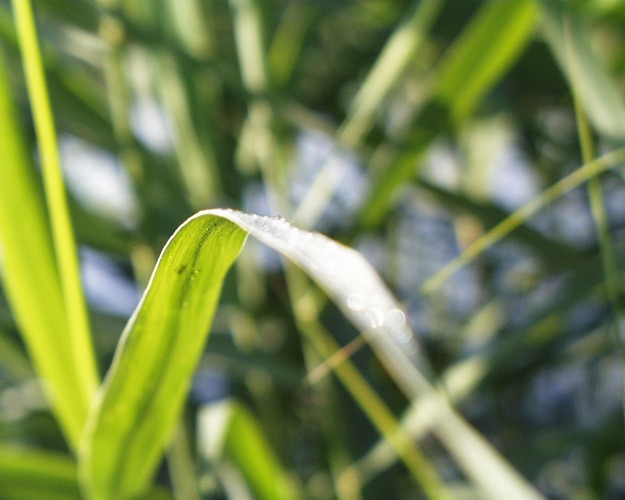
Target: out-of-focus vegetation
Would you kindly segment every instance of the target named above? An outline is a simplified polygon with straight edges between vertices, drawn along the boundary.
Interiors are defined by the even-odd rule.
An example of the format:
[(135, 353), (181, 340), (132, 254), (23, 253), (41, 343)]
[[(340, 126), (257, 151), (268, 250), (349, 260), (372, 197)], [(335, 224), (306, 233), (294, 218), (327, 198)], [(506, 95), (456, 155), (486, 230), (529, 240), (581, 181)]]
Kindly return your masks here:
[[(4, 286), (0, 291), (0, 498), (98, 496), (96, 450), (107, 450), (106, 428), (120, 451), (124, 410), (94, 417), (101, 402), (127, 397), (128, 408), (154, 428), (173, 434), (148, 494), (150, 498), (294, 497), (311, 498), (476, 498), (511, 491), (523, 498), (618, 497), (625, 495), (623, 430), (623, 303), (625, 84), (625, 4), (616, 0), (34, 0), (33, 7), (48, 92), (38, 74), (37, 46), (26, 0), (0, 1), (0, 262)], [(320, 231), (364, 254), (399, 299), (423, 350), (422, 372), (431, 388), (415, 396), (387, 366), (394, 360), (373, 350), (334, 304), (299, 270), (256, 241), (249, 242), (225, 280), (208, 341), (175, 432), (164, 423), (162, 406), (140, 406), (138, 393), (168, 379), (165, 366), (146, 372), (139, 349), (124, 359), (131, 386), (98, 393), (125, 324), (147, 285), (161, 250), (179, 224), (200, 209), (226, 207), (282, 217), (305, 229)], [(126, 463), (101, 466), (134, 486), (134, 471), (155, 460), (149, 430), (135, 435)], [(218, 227), (218, 242), (202, 248), (189, 236), (184, 255), (212, 255), (225, 272), (238, 248)], [(181, 320), (175, 313), (138, 319), (131, 331), (144, 335)], [(172, 304), (155, 285), (155, 315)], [(184, 264), (170, 265), (168, 280), (193, 272)], [(222, 285), (219, 278), (207, 288), (207, 309)], [(147, 342), (145, 357), (168, 351)], [(74, 240), (87, 302), (80, 287)], [(352, 294), (349, 310), (364, 309)], [(67, 198), (55, 163), (60, 158)]]

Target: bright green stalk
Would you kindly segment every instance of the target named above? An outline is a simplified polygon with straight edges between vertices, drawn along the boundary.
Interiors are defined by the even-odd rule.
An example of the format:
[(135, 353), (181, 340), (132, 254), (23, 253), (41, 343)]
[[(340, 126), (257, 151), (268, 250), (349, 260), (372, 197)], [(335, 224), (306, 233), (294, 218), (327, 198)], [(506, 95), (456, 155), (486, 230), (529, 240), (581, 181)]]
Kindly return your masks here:
[(39, 147), (44, 186), (49, 214), (54, 249), (61, 282), (62, 294), (68, 320), (68, 330), (72, 352), (72, 369), (82, 405), (80, 409), (82, 422), (86, 419), (87, 412), (98, 384), (98, 379), (85, 302), (80, 280), (79, 267), (74, 236), (69, 214), (64, 184), (61, 171), (56, 134), (31, 3), (27, 0), (13, 0), (13, 6), (26, 79)]

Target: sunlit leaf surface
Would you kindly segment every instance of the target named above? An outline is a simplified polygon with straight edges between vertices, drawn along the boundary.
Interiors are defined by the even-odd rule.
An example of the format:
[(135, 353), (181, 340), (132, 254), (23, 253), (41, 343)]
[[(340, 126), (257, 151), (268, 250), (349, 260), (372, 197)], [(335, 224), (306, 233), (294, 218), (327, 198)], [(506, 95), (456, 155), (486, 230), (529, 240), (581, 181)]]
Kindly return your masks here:
[(319, 283), (380, 351), (382, 358), (400, 381), (407, 376), (398, 369), (417, 357), (418, 347), (403, 312), (373, 269), (360, 254), (320, 234), (299, 230), (283, 220), (228, 210), (213, 210), (198, 213), (179, 228), (164, 249), (148, 287), (126, 330), (115, 360), (104, 384), (97, 410), (93, 415), (83, 445), (83, 468), (88, 486), (97, 494), (120, 495), (137, 494), (145, 489), (158, 462), (185, 397), (195, 365), (202, 351), (225, 274), (239, 252), (247, 232), (291, 259), (305, 270)]

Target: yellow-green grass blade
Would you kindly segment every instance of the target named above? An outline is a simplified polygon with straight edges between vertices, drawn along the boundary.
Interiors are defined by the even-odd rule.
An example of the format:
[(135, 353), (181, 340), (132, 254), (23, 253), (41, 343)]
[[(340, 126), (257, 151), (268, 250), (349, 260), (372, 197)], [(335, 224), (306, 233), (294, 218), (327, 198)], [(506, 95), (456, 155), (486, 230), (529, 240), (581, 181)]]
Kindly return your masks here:
[[(431, 143), (446, 127), (442, 120), (437, 120), (436, 125), (429, 125), (423, 129), (418, 129), (412, 134), (409, 141), (389, 153), (393, 156), (382, 168), (378, 169), (360, 214), (360, 226), (366, 229), (374, 227), (382, 223), (400, 193), (402, 187), (416, 177), (425, 161), (426, 153)], [(440, 117), (445, 115), (446, 111), (440, 106)]]
[(269, 84), (263, 42), (261, 19), (262, 3), (257, 0), (230, 0), (230, 5), (233, 12), (235, 35), (242, 81), (249, 92), (257, 95), (266, 92)]
[[(42, 174), (51, 230), (52, 241), (63, 303), (63, 309), (66, 313), (66, 325), (62, 326), (60, 335), (67, 336), (71, 356), (65, 368), (70, 371), (72, 379), (71, 389), (75, 391), (79, 404), (76, 420), (81, 424), (86, 418), (86, 414), (98, 384), (98, 378), (85, 301), (80, 279), (80, 273), (73, 232), (60, 165), (57, 137), (47, 87), (31, 3), (27, 0), (14, 0), (13, 7), (27, 86), (38, 143)], [(79, 429), (71, 428), (70, 444), (75, 446), (82, 424)]]
[(314, 11), (311, 4), (296, 2), (291, 2), (285, 8), (284, 14), (275, 31), (267, 57), (267, 63), (268, 71), (274, 84), (279, 87), (284, 87), (289, 84), (301, 56), (305, 40), (314, 18)]
[(541, 4), (544, 12), (544, 33), (550, 48), (572, 88), (574, 88), (587, 116), (596, 130), (608, 138), (622, 142), (625, 137), (625, 104), (616, 83), (603, 64), (599, 55), (593, 50), (590, 40), (588, 27), (579, 14), (567, 8), (565, 3), (543, 0)]
[(320, 235), (298, 230), (282, 220), (225, 210), (202, 211), (182, 225), (165, 247), (143, 298), (127, 328), (89, 424), (82, 450), (82, 470), (85, 481), (94, 499), (139, 494), (147, 488), (180, 411), (192, 373), (203, 346), (225, 274), (240, 250), (247, 231), (263, 242), (295, 261), (321, 285), (377, 348), (394, 375), (401, 380), (403, 365), (411, 363), (409, 355), (418, 356), (417, 347), (404, 315), (378, 276), (360, 254)]
[[(46, 55), (44, 61), (48, 85), (53, 106), (59, 112), (56, 117), (61, 128), (86, 140), (95, 145), (99, 145), (113, 150), (118, 147), (112, 137), (111, 127), (107, 115), (105, 100), (99, 91), (100, 82), (97, 77), (89, 73), (81, 66), (69, 66), (60, 63), (62, 58), (57, 47), (49, 44), (42, 49)], [(19, 57), (19, 49), (15, 27), (11, 13), (0, 8), (0, 37), (8, 58)], [(86, 14), (82, 8), (68, 9), (64, 4), (59, 6), (59, 11), (77, 13), (84, 21)], [(45, 2), (45, 8), (49, 7), (51, 2)], [(38, 3), (38, 7), (43, 7), (42, 3)], [(68, 3), (77, 4), (72, 0)]]
[(68, 456), (53, 452), (5, 446), (0, 446), (0, 497), (9, 500), (13, 499), (42, 498), (55, 500), (81, 499), (78, 485), (76, 463)]
[(282, 472), (282, 467), (275, 457), (273, 451), (269, 445), (260, 425), (252, 413), (240, 404), (234, 404), (231, 409), (230, 422), (224, 445), (224, 453), (232, 459), (243, 473), (251, 486), (256, 498), (290, 499), (297, 498), (296, 492), (289, 480)]
[(171, 120), (173, 130), (175, 151), (178, 158), (177, 163), (189, 202), (192, 206), (199, 208), (212, 205), (219, 189), (215, 158), (213, 147), (215, 141), (209, 136), (202, 134), (194, 119), (192, 109), (194, 105), (191, 92), (192, 83), (178, 63), (169, 54), (157, 54), (155, 64), (158, 69), (158, 82), (163, 104)]
[(485, 95), (515, 61), (532, 36), (537, 18), (537, 9), (533, 0), (513, 0), (503, 1), (495, 0), (485, 4), (456, 41), (441, 64), (439, 70), (436, 93), (443, 102), (449, 105), (454, 119), (462, 119), (469, 115)]
[[(567, 270), (573, 268), (579, 269), (588, 263), (587, 256), (572, 246), (564, 242), (556, 241), (545, 236), (537, 230), (523, 223), (509, 236), (517, 242), (532, 248), (540, 254), (541, 261), (551, 268), (559, 270)], [(458, 213), (469, 214), (477, 218), (486, 230), (490, 230), (509, 215), (505, 210), (490, 202), (478, 201), (463, 193), (459, 193), (437, 186), (426, 181), (421, 181), (418, 186), (436, 197), (437, 202), (449, 209)]]
[[(609, 229), (608, 214), (600, 178), (596, 176), (588, 182), (588, 193), (591, 211), (595, 223), (606, 286), (607, 295), (612, 311), (612, 328), (615, 345), (619, 352), (622, 366), (625, 367), (625, 345), (622, 335), (623, 330), (619, 318), (622, 317), (623, 309), (619, 296), (621, 286), (620, 271), (616, 262), (616, 258)], [(583, 159), (585, 163), (592, 161), (596, 154), (590, 126), (579, 96), (579, 73), (583, 70), (576, 65), (581, 64), (581, 58), (576, 56), (580, 49), (579, 44), (573, 41), (575, 35), (572, 24), (566, 20), (565, 30), (566, 42), (566, 52), (569, 74), (572, 81), (572, 86), (579, 139)]]
[(85, 381), (74, 367), (71, 342), (67, 330), (68, 323), (52, 246), (50, 231), (47, 223), (41, 191), (36, 179), (36, 173), (20, 132), (20, 126), (13, 106), (4, 63), (0, 60), (0, 128), (3, 132), (0, 160), (0, 247), (2, 251), (2, 271), (3, 285), (19, 328), (38, 374), (44, 381), (53, 410), (70, 444), (77, 445), (87, 413), (87, 405), (83, 398), (81, 386)]
[(218, 462), (225, 459), (233, 463), (244, 478), (247, 486), (254, 498), (291, 499), (300, 497), (292, 481), (285, 473), (282, 465), (273, 450), (260, 424), (254, 415), (243, 405), (230, 400), (225, 400), (203, 407), (199, 414), (199, 426), (208, 432), (206, 439), (202, 444), (204, 458), (212, 462)]

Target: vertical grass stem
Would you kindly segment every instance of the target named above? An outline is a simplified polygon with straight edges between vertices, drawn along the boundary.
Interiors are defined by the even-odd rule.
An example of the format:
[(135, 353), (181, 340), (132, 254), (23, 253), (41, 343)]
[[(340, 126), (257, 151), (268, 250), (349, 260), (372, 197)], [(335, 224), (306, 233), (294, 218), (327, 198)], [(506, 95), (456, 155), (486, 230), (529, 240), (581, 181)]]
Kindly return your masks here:
[(71, 340), (75, 379), (83, 405), (84, 419), (98, 384), (98, 380), (85, 301), (82, 289), (74, 235), (71, 223), (59, 158), (57, 137), (44, 72), (42, 60), (32, 7), (30, 0), (13, 0), (13, 8), (28, 90), (39, 148), (42, 173), (56, 259), (68, 321), (67, 329)]

